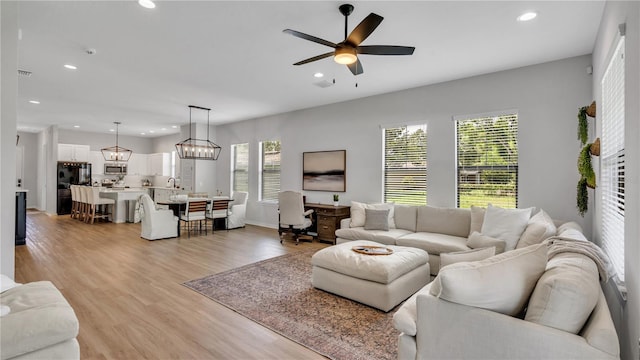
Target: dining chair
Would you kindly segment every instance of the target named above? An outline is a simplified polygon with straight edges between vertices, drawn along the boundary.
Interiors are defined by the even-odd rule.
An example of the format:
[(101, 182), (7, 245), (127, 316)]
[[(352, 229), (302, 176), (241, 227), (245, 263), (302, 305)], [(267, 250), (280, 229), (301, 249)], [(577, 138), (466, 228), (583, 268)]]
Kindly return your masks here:
[(224, 218), (225, 220), (225, 228), (228, 232), (229, 202), (230, 200), (227, 199), (223, 200), (217, 200), (213, 199), (211, 203), (211, 207), (207, 213), (207, 218), (212, 221), (212, 232), (214, 232), (215, 224), (215, 219), (219, 219)]
[(77, 185), (70, 185), (70, 189), (72, 202), (71, 209), (70, 217), (72, 218), (76, 218), (78, 214), (77, 212), (78, 212), (79, 201), (77, 193)]
[(232, 200), (229, 204), (229, 211), (227, 221), (227, 229), (231, 229), (243, 227), (245, 226), (246, 211), (248, 196), (248, 192), (237, 191), (232, 194)]
[(199, 226), (199, 230), (203, 229), (202, 228), (202, 221), (206, 222), (205, 223), (205, 235), (207, 230), (207, 218), (206, 214), (208, 201), (201, 199), (197, 200), (190, 198), (187, 201), (185, 210), (180, 216), (180, 220), (186, 223), (188, 232), (188, 237), (190, 237), (191, 223), (197, 222)]

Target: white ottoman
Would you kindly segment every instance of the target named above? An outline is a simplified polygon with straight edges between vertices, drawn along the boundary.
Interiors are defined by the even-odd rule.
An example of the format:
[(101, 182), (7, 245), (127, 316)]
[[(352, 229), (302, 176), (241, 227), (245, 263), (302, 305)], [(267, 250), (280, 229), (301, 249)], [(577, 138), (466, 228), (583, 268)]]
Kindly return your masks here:
[[(312, 256), (312, 283), (314, 287), (351, 299), (387, 312), (419, 290), (430, 281), (430, 270), (427, 252), (421, 249), (381, 244), (365, 240), (357, 240), (328, 247), (317, 252)], [(352, 246), (385, 246), (394, 250), (392, 255), (366, 255), (353, 251)]]

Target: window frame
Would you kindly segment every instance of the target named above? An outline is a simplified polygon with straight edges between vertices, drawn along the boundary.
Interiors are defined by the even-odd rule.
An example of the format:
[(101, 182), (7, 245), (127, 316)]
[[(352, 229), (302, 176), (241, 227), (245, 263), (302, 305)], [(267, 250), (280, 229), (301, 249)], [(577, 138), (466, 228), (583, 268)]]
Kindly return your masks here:
[[(517, 109), (508, 109), (495, 112), (474, 114), (458, 116), (453, 117), (455, 134), (455, 172), (456, 180), (455, 187), (456, 207), (461, 209), (461, 205), (465, 208), (472, 206), (487, 206), (488, 203), (505, 208), (517, 208), (519, 200), (519, 144), (518, 140), (519, 120), (519, 114)], [(487, 164), (465, 165), (460, 164), (461, 157), (460, 136), (460, 126), (465, 122), (493, 121), (494, 123), (501, 118), (512, 118), (514, 123), (506, 130), (513, 131), (509, 134), (515, 143), (515, 154), (509, 154), (510, 159), (507, 164)], [(467, 199), (462, 203), (460, 189), (466, 187), (471, 189), (468, 182), (461, 183), (462, 176), (461, 171), (471, 171), (467, 169), (474, 169), (474, 173), (475, 184), (480, 185), (494, 185), (499, 186), (505, 184), (500, 184), (503, 180), (497, 183), (488, 181), (484, 183), (482, 171), (505, 171), (515, 176), (515, 183), (513, 187), (504, 186), (505, 190), (515, 192), (513, 198), (506, 203), (493, 199), (485, 194), (483, 198), (487, 199), (486, 203), (482, 202), (474, 203)], [(488, 138), (485, 133), (484, 141), (478, 141), (470, 145), (487, 145), (492, 138)], [(486, 158), (490, 155), (487, 151), (479, 155)], [(511, 160), (511, 156), (515, 156), (515, 163)]]
[[(259, 166), (258, 193), (260, 202), (274, 203), (278, 203), (278, 193), (280, 190), (281, 181), (282, 151), (282, 144), (280, 140), (264, 140), (259, 142)], [(265, 169), (265, 156), (264, 145), (269, 142), (277, 142), (280, 149), (278, 163), (279, 161), (279, 168), (277, 171)], [(265, 191), (264, 187), (265, 181), (264, 182), (265, 173), (278, 173), (278, 191), (276, 191), (275, 196), (271, 198), (265, 198)]]
[[(614, 280), (624, 300), (626, 298), (625, 275), (625, 201), (624, 197), (625, 179), (625, 146), (624, 142), (625, 132), (625, 78), (626, 66), (625, 62), (626, 46), (625, 35), (619, 35), (613, 43), (612, 52), (608, 59), (607, 66), (602, 76), (601, 83), (601, 103), (599, 107), (601, 126), (600, 182), (600, 204), (601, 246), (610, 259), (616, 272)], [(609, 75), (614, 76), (621, 79), (621, 83), (613, 84), (620, 93), (608, 94), (609, 84), (605, 84)], [(615, 60), (621, 56), (621, 61), (617, 62), (623, 69), (612, 69), (616, 64)], [(608, 109), (610, 105), (619, 107), (612, 110)], [(612, 75), (610, 71), (622, 71)], [(614, 99), (612, 103), (608, 103), (608, 98)]]
[[(427, 160), (428, 152), (428, 127), (426, 123), (406, 125), (390, 125), (382, 127), (382, 196), (383, 202), (393, 202), (398, 204), (417, 205), (427, 205), (427, 184), (428, 164)], [(400, 147), (396, 146), (396, 149), (405, 152), (393, 160), (389, 160), (390, 136), (388, 132), (394, 130), (400, 131), (401, 135), (408, 139), (408, 136), (414, 135), (421, 131), (424, 133), (424, 143), (418, 144), (418, 148), (410, 152), (407, 145), (409, 141), (405, 141), (405, 147)], [(420, 148), (424, 148), (424, 166), (415, 166), (416, 162), (415, 159), (420, 156)], [(401, 180), (389, 181), (396, 176), (396, 178), (405, 177)], [(401, 172), (405, 174), (392, 175), (393, 172)], [(406, 181), (411, 181), (411, 183), (406, 185), (401, 184)], [(420, 164), (422, 159), (418, 158), (416, 163)], [(413, 202), (412, 198), (418, 199)], [(424, 195), (420, 194), (424, 191)]]
[[(230, 148), (230, 153), (231, 157), (230, 166), (230, 184), (231, 192), (242, 191), (249, 191), (249, 179), (250, 157), (250, 146), (248, 142), (244, 143), (231, 144)], [(246, 174), (246, 189), (239, 189), (236, 187), (237, 173), (243, 171), (238, 169), (237, 155), (238, 153), (238, 146), (246, 145), (246, 156), (247, 158), (246, 163), (246, 167), (243, 172)]]

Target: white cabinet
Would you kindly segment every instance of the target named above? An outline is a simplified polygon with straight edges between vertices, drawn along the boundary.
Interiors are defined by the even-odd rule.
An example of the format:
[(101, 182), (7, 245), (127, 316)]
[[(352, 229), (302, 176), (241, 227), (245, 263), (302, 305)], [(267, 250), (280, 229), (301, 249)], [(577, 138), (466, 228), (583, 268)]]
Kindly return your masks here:
[(66, 144), (58, 144), (58, 161), (65, 161), (86, 162), (90, 162), (90, 146), (86, 145)]
[(130, 158), (128, 162), (128, 166), (127, 173), (129, 175), (139, 175), (144, 176), (149, 175), (148, 164), (148, 155), (145, 154), (133, 153)]
[(170, 153), (158, 153), (156, 154), (152, 154), (148, 155), (148, 175), (155, 176), (170, 176)]
[(90, 162), (92, 165), (92, 175), (104, 175), (104, 165), (105, 161), (101, 151), (91, 151), (90, 154)]

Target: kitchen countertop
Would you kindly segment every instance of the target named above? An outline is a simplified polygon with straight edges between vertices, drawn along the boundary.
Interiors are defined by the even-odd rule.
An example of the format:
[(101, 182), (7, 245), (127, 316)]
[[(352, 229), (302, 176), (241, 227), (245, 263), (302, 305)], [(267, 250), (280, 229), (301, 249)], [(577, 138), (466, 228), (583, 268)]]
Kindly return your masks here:
[(16, 192), (29, 192), (29, 190), (27, 189), (20, 188), (16, 188)]

